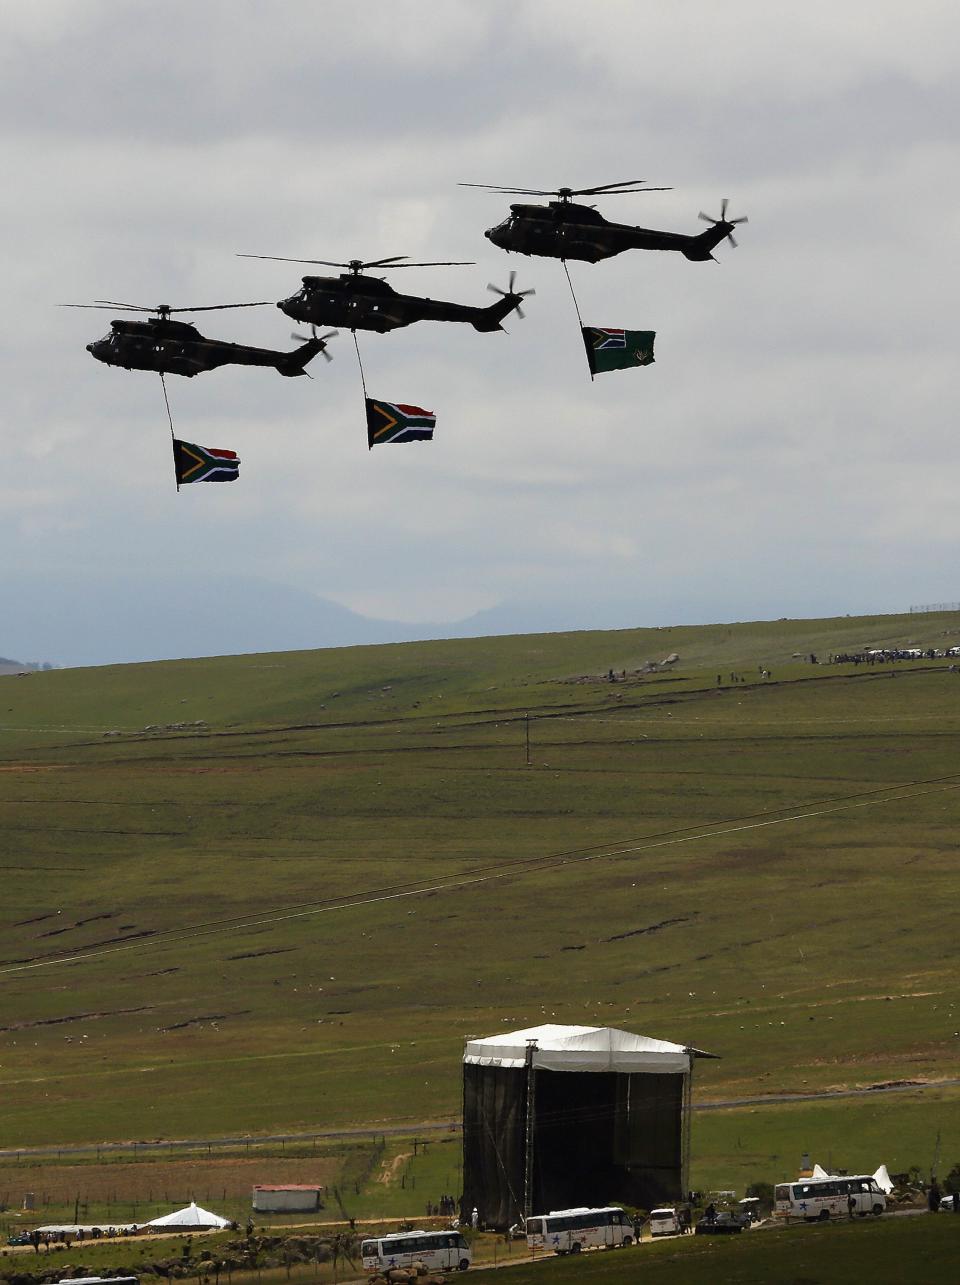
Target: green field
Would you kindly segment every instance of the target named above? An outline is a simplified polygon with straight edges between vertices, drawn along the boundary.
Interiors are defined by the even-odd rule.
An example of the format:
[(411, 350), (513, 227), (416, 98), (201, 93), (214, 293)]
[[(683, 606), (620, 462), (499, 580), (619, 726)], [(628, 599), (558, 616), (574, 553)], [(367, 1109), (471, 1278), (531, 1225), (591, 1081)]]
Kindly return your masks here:
[(872, 1285), (900, 1285), (915, 1278), (947, 1281), (955, 1276), (960, 1244), (960, 1218), (942, 1217), (899, 1217), (880, 1221), (823, 1227), (800, 1226), (768, 1231), (763, 1229), (733, 1237), (684, 1237), (625, 1251), (585, 1254), (580, 1257), (509, 1267), (502, 1285), (627, 1285), (642, 1276), (643, 1282), (693, 1285), (832, 1285), (836, 1282), (868, 1282)]
[[(4, 867), (0, 983), (0, 1146), (255, 1134), (372, 1123), (394, 1134), (406, 1123), (457, 1117), (462, 1039), (548, 1020), (618, 1025), (718, 1052), (722, 1060), (697, 1065), (698, 1101), (960, 1076), (956, 825), (960, 811), (960, 677), (942, 660), (863, 668), (809, 664), (802, 656), (907, 642), (940, 647), (958, 640), (957, 615), (801, 621), (454, 641), (78, 670), (0, 678), (0, 866)], [(693, 1184), (714, 1187), (794, 1175), (801, 1150), (843, 1166), (930, 1167), (938, 1131), (947, 1168), (960, 1156), (957, 1091), (946, 1088), (878, 1098), (702, 1113), (695, 1124)], [(631, 671), (678, 652), (669, 670), (640, 677)], [(531, 764), (525, 764), (526, 714), (530, 714)], [(202, 721), (188, 730), (143, 730)]]

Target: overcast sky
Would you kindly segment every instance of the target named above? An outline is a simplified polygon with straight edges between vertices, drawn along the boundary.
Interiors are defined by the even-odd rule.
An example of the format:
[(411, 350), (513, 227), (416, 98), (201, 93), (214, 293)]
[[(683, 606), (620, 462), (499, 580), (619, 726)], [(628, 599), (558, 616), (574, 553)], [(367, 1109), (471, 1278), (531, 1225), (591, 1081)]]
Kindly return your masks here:
[[(0, 546), (6, 588), (0, 608), (0, 654), (70, 663), (248, 650), (263, 644), (249, 620), (270, 615), (271, 645), (306, 645), (274, 604), (322, 599), (386, 620), (444, 622), (501, 606), (500, 620), (610, 626), (889, 610), (959, 598), (956, 395), (960, 14), (949, 0), (656, 3), (639, 0), (284, 0), (109, 0), (0, 0), (3, 267)], [(504, 335), (433, 323), (360, 339), (370, 394), (436, 410), (435, 442), (367, 450), (360, 379), (349, 333), (332, 342), (333, 364), (314, 363), (313, 382), (240, 367), (168, 382), (179, 437), (240, 452), (240, 481), (175, 490), (159, 379), (98, 365), (84, 349), (114, 315), (58, 309), (55, 304), (107, 298), (182, 306), (288, 296), (308, 268), (234, 258), (236, 251), (317, 258), (476, 259), (476, 266), (395, 273), (396, 288), (480, 305), (513, 268), (538, 294)], [(503, 254), (483, 238), (511, 198), (457, 187), (459, 181), (542, 187), (590, 185), (637, 177), (673, 191), (600, 201), (604, 214), (650, 227), (698, 233), (698, 210), (750, 215), (736, 248), (720, 246), (717, 265), (639, 250), (571, 270), (586, 324), (657, 330), (655, 366), (590, 378), (560, 262)], [(292, 324), (276, 310), (262, 309), (198, 316), (210, 336), (286, 349)], [(216, 604), (216, 637), (196, 642), (188, 620), (200, 598)], [(117, 619), (134, 624), (118, 642)]]

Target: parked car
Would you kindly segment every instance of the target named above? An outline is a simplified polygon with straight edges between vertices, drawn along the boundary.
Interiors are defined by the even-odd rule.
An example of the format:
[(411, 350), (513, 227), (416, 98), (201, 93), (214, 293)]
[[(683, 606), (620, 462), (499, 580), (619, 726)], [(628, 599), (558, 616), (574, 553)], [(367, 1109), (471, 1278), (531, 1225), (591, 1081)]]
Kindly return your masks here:
[(10, 1236), (7, 1241), (8, 1246), (22, 1246), (32, 1244), (31, 1235), (27, 1232), (19, 1232)]
[(648, 1221), (652, 1238), (662, 1235), (677, 1235), (691, 1230), (691, 1211), (687, 1206), (671, 1207), (663, 1206), (652, 1210), (648, 1217)]
[(694, 1233), (698, 1235), (717, 1234), (734, 1234), (742, 1232), (746, 1224), (744, 1219), (738, 1215), (723, 1211), (719, 1213), (712, 1219), (704, 1218), (697, 1223)]

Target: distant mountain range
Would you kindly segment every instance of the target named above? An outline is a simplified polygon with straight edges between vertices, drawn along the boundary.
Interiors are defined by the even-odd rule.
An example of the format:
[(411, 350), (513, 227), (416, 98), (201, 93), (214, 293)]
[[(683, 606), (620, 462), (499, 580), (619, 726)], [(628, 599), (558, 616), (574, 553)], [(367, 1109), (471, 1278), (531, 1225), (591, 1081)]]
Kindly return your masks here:
[[(218, 575), (210, 577), (145, 581), (130, 577), (78, 584), (66, 577), (15, 581), (6, 587), (2, 645), (23, 655), (48, 659), (56, 665), (83, 666), (204, 656), (403, 642), (442, 637), (462, 637), (627, 626), (637, 621), (601, 618), (582, 604), (565, 608), (503, 604), (452, 623), (408, 623), (370, 618), (303, 591), (257, 579)], [(2, 662), (20, 668), (16, 661)]]

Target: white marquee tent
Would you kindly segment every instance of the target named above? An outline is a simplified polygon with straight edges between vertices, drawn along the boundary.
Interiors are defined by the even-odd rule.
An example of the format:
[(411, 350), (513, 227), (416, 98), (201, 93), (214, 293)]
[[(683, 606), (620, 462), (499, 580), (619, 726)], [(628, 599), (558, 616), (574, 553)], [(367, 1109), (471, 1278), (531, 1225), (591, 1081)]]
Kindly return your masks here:
[[(881, 1190), (888, 1195), (894, 1190), (894, 1185), (891, 1179), (886, 1165), (882, 1164), (872, 1176), (876, 1181)], [(825, 1179), (835, 1176), (817, 1162), (813, 1167), (811, 1175), (813, 1179)]]
[(163, 1230), (184, 1229), (190, 1230), (213, 1229), (222, 1229), (230, 1226), (230, 1220), (199, 1207), (195, 1202), (191, 1201), (190, 1205), (166, 1215), (150, 1221), (146, 1226), (153, 1229)]

